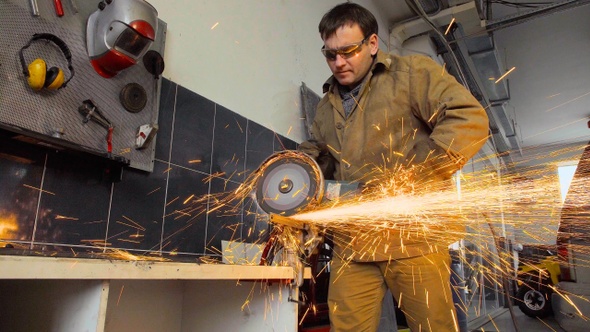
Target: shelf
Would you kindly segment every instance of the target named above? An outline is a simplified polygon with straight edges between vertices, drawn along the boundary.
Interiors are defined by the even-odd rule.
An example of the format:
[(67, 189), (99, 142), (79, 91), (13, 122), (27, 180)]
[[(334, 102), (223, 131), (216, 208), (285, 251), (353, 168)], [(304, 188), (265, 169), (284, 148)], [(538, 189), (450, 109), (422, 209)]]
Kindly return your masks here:
[(0, 279), (99, 279), (174, 280), (291, 280), (294, 276), (292, 268), (281, 266), (261, 266), (214, 264), (204, 264), (152, 261), (130, 261), (99, 259), (16, 256), (0, 256)]
[[(200, 330), (211, 331), (297, 331), (298, 303), (288, 301), (293, 295), (296, 299), (299, 291), (291, 286), (294, 275), (292, 267), (218, 264), (207, 264), (146, 260), (140, 261), (109, 259), (0, 255), (0, 293), (3, 297), (0, 307), (0, 317), (11, 317), (2, 323), (2, 328), (11, 331), (59, 331), (72, 332), (84, 330), (102, 332), (127, 331), (143, 331), (147, 332)], [(310, 278), (310, 271), (306, 268), (305, 275)]]

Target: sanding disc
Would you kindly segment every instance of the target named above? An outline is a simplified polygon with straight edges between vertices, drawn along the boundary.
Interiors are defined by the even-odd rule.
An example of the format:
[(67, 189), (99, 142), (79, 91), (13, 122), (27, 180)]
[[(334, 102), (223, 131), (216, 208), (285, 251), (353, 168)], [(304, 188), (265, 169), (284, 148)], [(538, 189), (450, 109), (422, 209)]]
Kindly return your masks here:
[(120, 93), (120, 101), (123, 107), (128, 111), (132, 113), (137, 113), (141, 111), (145, 106), (147, 102), (147, 95), (145, 89), (140, 85), (136, 83), (129, 83), (123, 87)]
[(294, 151), (276, 153), (265, 161), (259, 169), (260, 175), (256, 184), (256, 199), (260, 207), (266, 212), (287, 216), (292, 215), (302, 210), (311, 204), (315, 204), (321, 201), (323, 194), (323, 177), (315, 160), (303, 153)]

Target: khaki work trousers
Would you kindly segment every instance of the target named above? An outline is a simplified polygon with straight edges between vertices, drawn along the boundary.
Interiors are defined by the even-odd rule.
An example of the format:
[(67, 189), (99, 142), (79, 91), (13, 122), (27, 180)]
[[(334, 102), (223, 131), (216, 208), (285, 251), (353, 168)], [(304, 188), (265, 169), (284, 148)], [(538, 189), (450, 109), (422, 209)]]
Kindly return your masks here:
[(454, 332), (458, 330), (450, 283), (450, 257), (448, 253), (433, 253), (423, 256), (394, 260), (390, 262), (364, 262), (344, 261), (335, 255), (332, 261), (328, 299), (332, 332), (376, 332), (379, 325), (383, 297), (388, 287), (406, 316), (409, 327), (414, 332)]

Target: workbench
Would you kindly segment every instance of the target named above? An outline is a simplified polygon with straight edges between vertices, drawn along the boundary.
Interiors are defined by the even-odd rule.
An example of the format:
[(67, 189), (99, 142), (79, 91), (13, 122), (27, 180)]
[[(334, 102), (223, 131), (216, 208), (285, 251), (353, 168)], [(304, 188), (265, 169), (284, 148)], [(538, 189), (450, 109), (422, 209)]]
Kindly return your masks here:
[(128, 261), (105, 259), (68, 258), (0, 255), (0, 313), (2, 329), (9, 331), (144, 331), (297, 331), (298, 317), (297, 303), (289, 301), (289, 282), (295, 277), (291, 267), (217, 264), (204, 264), (162, 261)]

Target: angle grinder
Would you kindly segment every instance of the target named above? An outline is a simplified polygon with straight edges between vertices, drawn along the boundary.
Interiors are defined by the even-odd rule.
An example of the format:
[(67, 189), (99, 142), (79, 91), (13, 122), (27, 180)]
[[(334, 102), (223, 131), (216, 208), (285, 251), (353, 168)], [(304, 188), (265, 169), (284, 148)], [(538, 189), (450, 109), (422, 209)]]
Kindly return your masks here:
[(299, 151), (287, 150), (273, 154), (263, 162), (257, 171), (259, 175), (254, 186), (256, 201), (262, 210), (271, 215), (290, 216), (309, 208), (319, 205), (324, 202), (341, 198), (347, 195), (358, 193), (361, 183), (325, 180), (318, 164), (311, 156)]
[[(310, 255), (323, 240), (323, 236), (317, 227), (289, 217), (304, 210), (318, 206), (323, 202), (337, 199), (346, 195), (359, 192), (360, 184), (325, 180), (318, 163), (310, 156), (300, 151), (287, 150), (273, 154), (263, 162), (256, 172), (257, 177), (253, 188), (255, 200), (260, 208), (269, 215), (270, 223), (293, 229), (291, 239), (298, 239), (298, 244), (288, 241), (283, 243), (283, 263), (294, 268), (295, 275), (293, 285), (301, 286), (303, 282), (303, 268), (302, 257), (298, 254)], [(271, 241), (279, 241), (271, 237)], [(289, 300), (293, 297), (290, 293)]]

